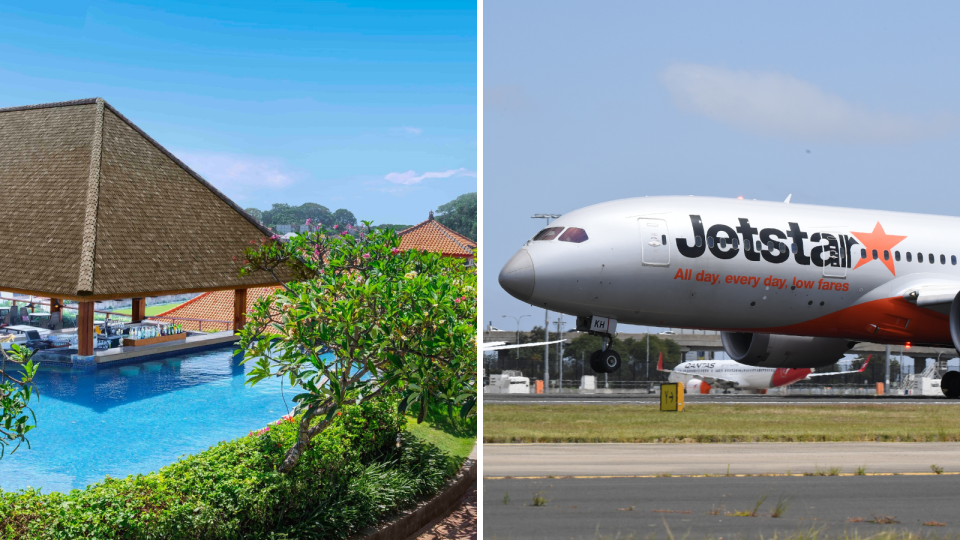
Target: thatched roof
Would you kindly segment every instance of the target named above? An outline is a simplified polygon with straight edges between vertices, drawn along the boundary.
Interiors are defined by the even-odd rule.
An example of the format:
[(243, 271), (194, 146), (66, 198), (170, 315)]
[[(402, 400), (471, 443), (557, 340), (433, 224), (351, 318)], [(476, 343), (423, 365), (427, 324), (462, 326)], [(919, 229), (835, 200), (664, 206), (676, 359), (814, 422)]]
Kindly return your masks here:
[(239, 263), (234, 260), (248, 244), (271, 234), (268, 230), (99, 97), (85, 100), (0, 109), (0, 258), (0, 289), (77, 300), (154, 296), (173, 292), (219, 290), (275, 283), (271, 276), (238, 277)]

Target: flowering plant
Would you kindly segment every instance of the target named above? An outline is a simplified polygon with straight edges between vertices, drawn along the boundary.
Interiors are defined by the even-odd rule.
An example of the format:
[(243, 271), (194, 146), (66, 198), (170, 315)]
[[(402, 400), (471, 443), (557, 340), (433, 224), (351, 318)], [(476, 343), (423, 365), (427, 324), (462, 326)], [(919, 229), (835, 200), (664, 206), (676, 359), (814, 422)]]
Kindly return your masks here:
[(26, 434), (36, 426), (36, 418), (29, 404), (34, 392), (32, 381), (38, 370), (31, 359), (32, 350), (13, 343), (9, 351), (0, 348), (0, 458), (4, 456), (7, 446), (14, 444), (13, 453), (24, 442), (30, 447)]
[(299, 393), (293, 398), (299, 422), (297, 440), (287, 452), (279, 470), (291, 471), (312, 439), (328, 427), (344, 405), (382, 399), (398, 399), (400, 412), (417, 403), (421, 422), (430, 403), (445, 405), (450, 416), (476, 414), (476, 274), (459, 260), (433, 253), (399, 249), (400, 239), (392, 229), (373, 229), (365, 222), (366, 233), (354, 235), (307, 233), (286, 242), (272, 241), (246, 249), (242, 274), (266, 270), (282, 281), (284, 276), (293, 277), (273, 294), (256, 302), (241, 336), (240, 347), (245, 350), (246, 362), (253, 362), (248, 381), (251, 385), (270, 377), (285, 377)]

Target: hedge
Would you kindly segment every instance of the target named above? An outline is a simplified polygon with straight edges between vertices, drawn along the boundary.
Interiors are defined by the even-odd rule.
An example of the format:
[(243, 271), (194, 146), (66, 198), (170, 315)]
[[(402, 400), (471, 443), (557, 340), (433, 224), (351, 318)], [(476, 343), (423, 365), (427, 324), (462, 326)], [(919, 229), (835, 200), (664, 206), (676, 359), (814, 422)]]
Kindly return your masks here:
[(0, 494), (0, 539), (136, 539), (343, 538), (354, 535), (423, 497), (434, 494), (462, 463), (402, 429), (404, 421), (391, 403), (371, 403), (345, 408), (335, 422), (317, 438), (294, 471), (285, 475), (275, 471), (295, 435), (295, 423), (285, 420), (245, 437), (218, 444), (201, 453), (189, 456), (152, 474), (111, 479), (65, 494), (25, 490)]

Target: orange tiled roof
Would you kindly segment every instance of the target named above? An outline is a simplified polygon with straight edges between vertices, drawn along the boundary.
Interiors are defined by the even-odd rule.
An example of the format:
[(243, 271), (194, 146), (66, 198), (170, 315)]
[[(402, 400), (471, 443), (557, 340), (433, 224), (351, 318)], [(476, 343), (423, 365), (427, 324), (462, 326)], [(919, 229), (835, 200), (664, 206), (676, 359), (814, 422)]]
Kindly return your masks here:
[(477, 248), (476, 242), (458, 233), (434, 220), (432, 210), (429, 219), (397, 233), (401, 238), (400, 250), (409, 250), (413, 249), (422, 251), (439, 252), (446, 256), (457, 257), (472, 257), (474, 252)]
[[(166, 322), (180, 318), (193, 319), (204, 319), (202, 326), (202, 331), (215, 330), (227, 330), (231, 329), (233, 318), (234, 290), (225, 290), (204, 293), (172, 309), (150, 318), (159, 318)], [(250, 312), (255, 301), (273, 292), (277, 287), (248, 288), (246, 312)], [(180, 319), (177, 323), (183, 325), (185, 329), (197, 331), (201, 330), (201, 321), (189, 321)], [(209, 321), (225, 321), (223, 322), (207, 322)]]

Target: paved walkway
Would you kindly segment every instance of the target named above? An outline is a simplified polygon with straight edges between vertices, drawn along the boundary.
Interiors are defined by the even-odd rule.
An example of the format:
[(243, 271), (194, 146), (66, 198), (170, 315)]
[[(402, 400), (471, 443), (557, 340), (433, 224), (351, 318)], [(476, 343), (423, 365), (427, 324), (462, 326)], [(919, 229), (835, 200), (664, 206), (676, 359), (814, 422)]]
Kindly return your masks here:
[(727, 474), (800, 473), (839, 467), (842, 473), (853, 473), (860, 467), (866, 467), (867, 472), (881, 473), (930, 473), (934, 464), (953, 474), (960, 471), (960, 443), (910, 443), (843, 442), (839, 443), (754, 443), (706, 444), (485, 444), (482, 474), (485, 478), (508, 476), (635, 476), (664, 474)]
[(467, 492), (456, 509), (425, 532), (418, 535), (417, 540), (436, 540), (443, 539), (476, 540), (478, 536), (477, 525), (477, 488), (475, 483)]

